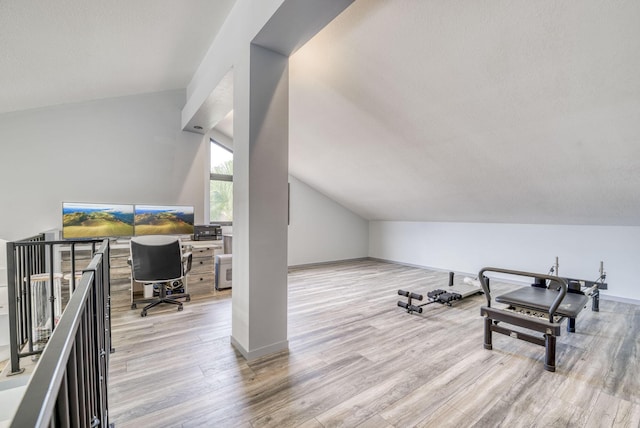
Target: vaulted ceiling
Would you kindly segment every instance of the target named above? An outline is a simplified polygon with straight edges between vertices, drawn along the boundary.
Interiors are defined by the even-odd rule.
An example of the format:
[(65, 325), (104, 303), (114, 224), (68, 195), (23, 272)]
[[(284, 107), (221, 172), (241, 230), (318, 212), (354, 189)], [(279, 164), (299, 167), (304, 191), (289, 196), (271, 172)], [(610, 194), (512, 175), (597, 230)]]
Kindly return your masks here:
[(640, 225), (640, 3), (587, 0), (581, 2), (369, 0), (357, 1), (291, 58), (290, 167), (294, 175), (366, 218), (386, 220)]
[[(290, 58), (290, 170), (293, 175), (365, 218), (385, 220), (640, 225), (640, 20), (640, 2), (588, 0), (578, 2), (467, 0), (358, 0)], [(0, 112), (185, 87), (235, 0), (153, 0), (97, 2), (74, 0), (59, 2), (5, 0), (0, 1)]]
[(0, 113), (112, 97), (185, 88), (236, 0), (114, 0), (106, 1), (64, 0), (48, 1), (0, 0)]

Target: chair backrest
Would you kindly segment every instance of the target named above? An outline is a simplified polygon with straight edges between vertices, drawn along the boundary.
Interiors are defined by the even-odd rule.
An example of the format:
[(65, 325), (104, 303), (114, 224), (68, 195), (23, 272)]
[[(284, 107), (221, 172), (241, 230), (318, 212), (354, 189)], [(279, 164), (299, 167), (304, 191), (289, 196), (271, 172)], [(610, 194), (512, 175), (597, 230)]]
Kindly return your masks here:
[(171, 236), (153, 235), (135, 237), (130, 240), (132, 273), (134, 281), (143, 282), (161, 282), (179, 279), (183, 276), (182, 253), (181, 244), (179, 238)]

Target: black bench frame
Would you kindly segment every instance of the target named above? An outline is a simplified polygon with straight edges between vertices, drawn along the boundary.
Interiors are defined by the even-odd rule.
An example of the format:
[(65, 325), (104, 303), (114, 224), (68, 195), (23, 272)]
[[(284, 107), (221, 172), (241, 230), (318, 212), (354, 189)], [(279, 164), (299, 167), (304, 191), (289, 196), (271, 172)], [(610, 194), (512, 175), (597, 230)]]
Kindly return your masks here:
[[(588, 296), (580, 290), (578, 281), (550, 275), (490, 267), (481, 269), (478, 276), (487, 300), (487, 305), (481, 307), (481, 314), (484, 318), (484, 349), (492, 350), (492, 333), (495, 332), (545, 347), (545, 354), (544, 369), (555, 372), (556, 337), (560, 336), (562, 323), (566, 318), (570, 319), (567, 327), (570, 332), (575, 331), (575, 318), (582, 309), (582, 307), (577, 308), (570, 312), (563, 313), (559, 309), (568, 292)], [(499, 273), (525, 277), (531, 277), (535, 279), (534, 287), (544, 287), (556, 295), (548, 307), (541, 308), (535, 305), (519, 307), (517, 312), (515, 305), (505, 309), (491, 307), (491, 295), (488, 279), (484, 274), (488, 272)], [(502, 322), (540, 333), (542, 336), (527, 333), (498, 325)], [(592, 285), (592, 290), (588, 295), (598, 297), (598, 287), (599, 283), (583, 281)], [(593, 303), (593, 310), (598, 311), (598, 304), (596, 299)], [(583, 297), (577, 301), (585, 304), (589, 301)], [(569, 285), (572, 281), (576, 282), (569, 289)], [(510, 304), (505, 299), (500, 302)], [(546, 288), (547, 280), (550, 288)]]

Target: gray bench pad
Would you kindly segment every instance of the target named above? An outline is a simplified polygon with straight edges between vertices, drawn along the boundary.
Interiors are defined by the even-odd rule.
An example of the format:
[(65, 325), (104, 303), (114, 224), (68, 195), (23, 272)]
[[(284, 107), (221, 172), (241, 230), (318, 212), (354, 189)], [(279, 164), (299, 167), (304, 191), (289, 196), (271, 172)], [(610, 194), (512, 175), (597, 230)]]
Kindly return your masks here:
[[(553, 303), (559, 292), (553, 289), (549, 289), (538, 287), (523, 287), (499, 296), (494, 299), (498, 302), (508, 304), (512, 306), (516, 306), (533, 309), (534, 310), (548, 313), (549, 309)], [(575, 318), (585, 306), (589, 299), (586, 295), (574, 293), (567, 293), (557, 310), (556, 314), (566, 317)]]

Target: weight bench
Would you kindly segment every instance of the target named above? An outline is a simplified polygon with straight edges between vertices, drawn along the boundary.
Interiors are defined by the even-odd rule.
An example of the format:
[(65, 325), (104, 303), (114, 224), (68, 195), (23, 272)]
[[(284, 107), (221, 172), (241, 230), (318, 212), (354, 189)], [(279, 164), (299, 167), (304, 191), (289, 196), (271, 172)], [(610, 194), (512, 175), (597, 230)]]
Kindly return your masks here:
[[(574, 287), (569, 288), (570, 281), (579, 281), (548, 275), (497, 268), (485, 267), (479, 273), (480, 281), (487, 300), (487, 305), (481, 307), (481, 314), (484, 318), (484, 348), (492, 350), (492, 333), (495, 332), (545, 347), (545, 357), (544, 368), (549, 371), (555, 372), (556, 337), (561, 335), (561, 323), (566, 319), (570, 320), (567, 327), (569, 332), (575, 331), (575, 320), (578, 315), (586, 306), (592, 295), (598, 296), (599, 282), (591, 282), (592, 286), (588, 289), (583, 291)], [(499, 296), (495, 297), (494, 301), (508, 305), (505, 309), (491, 307), (492, 300), (488, 281), (485, 276), (486, 272), (500, 273), (524, 277), (531, 277), (535, 279), (535, 283), (530, 287), (523, 287)], [(542, 333), (542, 336), (526, 333), (499, 325), (499, 323), (509, 324)], [(594, 301), (594, 310), (598, 309)], [(601, 274), (601, 280), (605, 275)]]
[[(424, 295), (405, 290), (398, 290), (398, 295), (407, 297), (407, 302), (398, 301), (397, 306), (406, 309), (407, 313), (422, 313), (424, 306), (435, 303), (439, 303), (444, 305), (451, 306), (454, 301), (461, 300), (475, 294), (481, 294), (482, 292), (479, 285), (461, 284), (454, 286), (454, 272), (449, 272), (449, 288), (445, 289), (436, 289), (432, 290), (427, 293), (427, 299), (426, 303), (419, 304), (415, 304), (414, 300), (423, 301)], [(475, 283), (471, 279), (470, 282)]]

